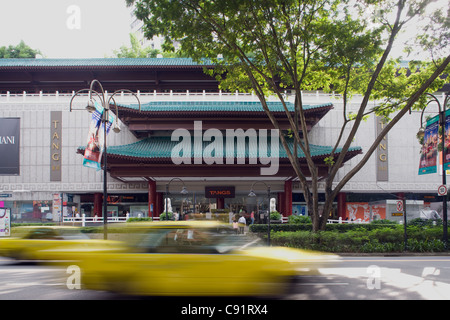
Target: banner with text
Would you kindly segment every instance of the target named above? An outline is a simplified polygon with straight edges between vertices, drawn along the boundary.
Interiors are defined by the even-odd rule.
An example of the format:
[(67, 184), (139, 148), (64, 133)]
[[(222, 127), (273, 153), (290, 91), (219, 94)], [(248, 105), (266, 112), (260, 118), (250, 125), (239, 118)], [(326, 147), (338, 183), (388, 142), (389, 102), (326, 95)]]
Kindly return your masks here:
[(0, 175), (20, 175), (20, 118), (0, 118)]

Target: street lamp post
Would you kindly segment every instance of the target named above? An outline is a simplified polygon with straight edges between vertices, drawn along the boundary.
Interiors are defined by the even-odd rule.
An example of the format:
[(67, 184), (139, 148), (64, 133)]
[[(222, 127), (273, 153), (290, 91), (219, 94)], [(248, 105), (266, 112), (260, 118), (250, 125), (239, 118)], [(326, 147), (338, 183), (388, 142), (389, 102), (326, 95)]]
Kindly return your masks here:
[[(446, 138), (445, 125), (445, 117), (446, 107), (449, 102), (449, 96), (450, 92), (447, 92), (445, 96), (444, 102), (442, 106), (438, 98), (432, 94), (426, 93), (432, 99), (427, 103), (427, 107), (431, 102), (436, 102), (438, 106), (439, 112), (439, 126), (442, 133), (441, 138), (442, 162), (442, 185), (446, 186), (446, 170), (444, 165), (445, 155), (445, 142)], [(447, 212), (447, 195), (442, 195), (443, 203), (443, 237), (444, 247), (446, 251), (448, 249), (448, 245)], [(422, 110), (421, 119), (421, 127), (418, 133), (418, 137), (423, 138), (425, 133), (423, 126), (423, 115), (426, 107)]]
[(183, 180), (179, 178), (172, 178), (167, 184), (166, 182), (165, 191), (165, 205), (166, 221), (168, 221), (169, 220), (168, 215), (168, 203), (169, 187), (171, 182), (175, 180), (182, 182), (183, 186), (181, 192), (180, 190), (180, 194), (184, 195), (188, 194), (188, 192), (187, 188), (186, 188)]
[(267, 243), (269, 247), (271, 242), (270, 237), (270, 230), (271, 232), (270, 225), (270, 186), (265, 183), (266, 182), (260, 181), (256, 181), (251, 185), (251, 189), (249, 194), (247, 195), (250, 197), (256, 197), (256, 194), (253, 189), (254, 185), (259, 182), (264, 184), (266, 186), (267, 190), (267, 197), (268, 201), (267, 205), (268, 215), (268, 229), (267, 233), (268, 237)]
[[(141, 109), (140, 102), (136, 94), (131, 91), (126, 89), (116, 90), (108, 97), (101, 84), (98, 80), (93, 80), (90, 85), (90, 89), (82, 89), (76, 92), (72, 97), (70, 101), (70, 113), (73, 110), (78, 110), (72, 108), (72, 103), (75, 97), (83, 93), (88, 93), (89, 100), (85, 109), (90, 113), (94, 112), (96, 110), (94, 104), (93, 95), (99, 99), (103, 109), (102, 117), (101, 121), (102, 121), (104, 130), (103, 135), (104, 135), (103, 156), (103, 210), (104, 238), (106, 241), (107, 237), (107, 162), (107, 130), (109, 119), (109, 115), (111, 100), (115, 107), (115, 118), (113, 131), (118, 134), (120, 130), (118, 119), (118, 108), (114, 98), (117, 93), (128, 92), (135, 96), (138, 101), (139, 107), (139, 112)], [(96, 84), (100, 87), (100, 92), (93, 89)]]

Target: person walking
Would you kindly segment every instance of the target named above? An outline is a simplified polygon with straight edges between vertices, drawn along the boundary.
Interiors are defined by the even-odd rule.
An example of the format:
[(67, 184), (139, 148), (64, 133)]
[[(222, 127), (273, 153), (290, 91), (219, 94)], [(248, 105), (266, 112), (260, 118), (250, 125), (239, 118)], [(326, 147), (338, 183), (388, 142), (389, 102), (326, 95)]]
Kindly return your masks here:
[(238, 221), (239, 229), (239, 234), (244, 234), (244, 229), (246, 225), (246, 220), (244, 216), (241, 216)]

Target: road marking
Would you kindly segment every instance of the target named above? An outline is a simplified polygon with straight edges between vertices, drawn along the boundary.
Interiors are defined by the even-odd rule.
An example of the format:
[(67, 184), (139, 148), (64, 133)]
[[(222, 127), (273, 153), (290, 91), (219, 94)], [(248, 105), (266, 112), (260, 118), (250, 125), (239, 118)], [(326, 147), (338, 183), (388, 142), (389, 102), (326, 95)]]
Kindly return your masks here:
[(312, 286), (319, 285), (332, 286), (337, 285), (335, 286), (342, 285), (349, 285), (349, 283), (298, 283), (298, 285), (303, 286)]

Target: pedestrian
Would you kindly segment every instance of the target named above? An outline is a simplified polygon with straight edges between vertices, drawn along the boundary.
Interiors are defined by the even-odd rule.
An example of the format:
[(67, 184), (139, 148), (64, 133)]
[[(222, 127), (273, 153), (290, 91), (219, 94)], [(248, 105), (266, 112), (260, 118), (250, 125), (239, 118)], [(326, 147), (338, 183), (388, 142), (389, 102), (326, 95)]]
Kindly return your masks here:
[(233, 228), (235, 233), (238, 234), (238, 223), (234, 217), (233, 219)]
[(244, 229), (246, 225), (246, 220), (244, 216), (241, 216), (238, 221), (239, 228), (239, 232), (240, 234), (244, 234)]
[(251, 225), (255, 224), (254, 223), (255, 218), (254, 215), (254, 211), (252, 211), (250, 216), (251, 220)]

